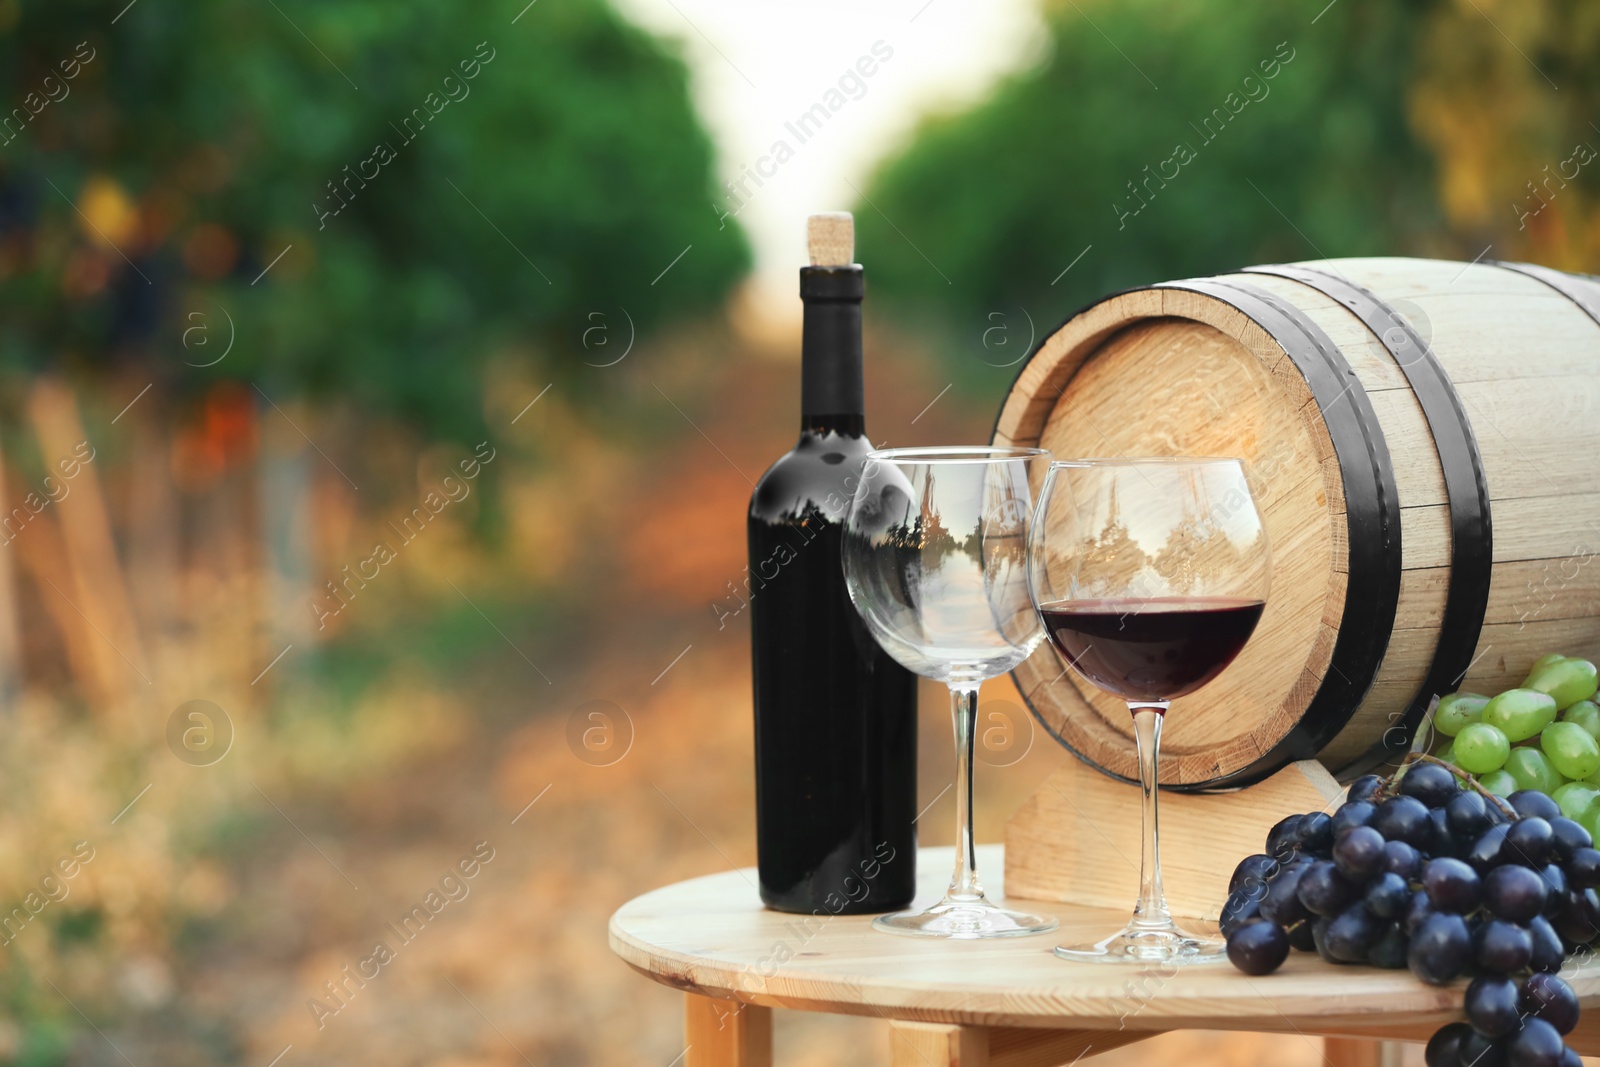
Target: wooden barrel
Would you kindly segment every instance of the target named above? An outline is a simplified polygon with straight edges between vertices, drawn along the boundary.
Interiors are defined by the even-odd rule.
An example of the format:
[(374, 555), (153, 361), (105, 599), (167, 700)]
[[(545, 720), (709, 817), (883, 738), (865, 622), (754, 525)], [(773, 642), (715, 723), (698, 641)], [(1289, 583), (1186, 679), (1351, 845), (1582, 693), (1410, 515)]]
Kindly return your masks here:
[[(1183, 790), (1247, 785), (1298, 759), (1317, 757), (1339, 776), (1349, 778), (1403, 753), (1432, 696), (1462, 688), (1489, 694), (1517, 684), (1540, 654), (1600, 654), (1600, 279), (1521, 264), (1368, 258), (1256, 267), (1234, 274), (1162, 284), (1108, 296), (1069, 319), (1035, 348), (1001, 407), (994, 442), (1046, 447), (1059, 458), (1131, 455), (1231, 455), (1243, 458), (1272, 542), (1272, 590), (1258, 632), (1236, 662), (1208, 687), (1175, 703), (1164, 730), (1162, 783)], [(1069, 671), (1047, 643), (1014, 672), (1019, 689), (1046, 728), (1079, 758), (1117, 777), (1137, 778), (1128, 710)]]

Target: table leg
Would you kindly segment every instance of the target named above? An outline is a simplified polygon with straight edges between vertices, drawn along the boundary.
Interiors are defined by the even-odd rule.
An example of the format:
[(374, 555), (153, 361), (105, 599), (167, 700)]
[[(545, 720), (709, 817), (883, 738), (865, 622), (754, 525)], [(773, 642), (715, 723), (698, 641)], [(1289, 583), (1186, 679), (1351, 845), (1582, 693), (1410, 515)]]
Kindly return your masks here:
[(892, 1067), (1057, 1067), (1155, 1035), (1155, 1031), (1077, 1031), (960, 1025), (891, 1021)]
[(684, 1067), (772, 1067), (772, 1026), (771, 1009), (764, 1006), (707, 997), (688, 992), (685, 996), (685, 1044)]
[(990, 1067), (988, 1030), (984, 1027), (891, 1020), (892, 1067)]
[(1327, 1063), (1333, 1067), (1399, 1067), (1403, 1060), (1404, 1048), (1403, 1043), (1362, 1038), (1334, 1037), (1324, 1037), (1325, 1046), (1324, 1053)]

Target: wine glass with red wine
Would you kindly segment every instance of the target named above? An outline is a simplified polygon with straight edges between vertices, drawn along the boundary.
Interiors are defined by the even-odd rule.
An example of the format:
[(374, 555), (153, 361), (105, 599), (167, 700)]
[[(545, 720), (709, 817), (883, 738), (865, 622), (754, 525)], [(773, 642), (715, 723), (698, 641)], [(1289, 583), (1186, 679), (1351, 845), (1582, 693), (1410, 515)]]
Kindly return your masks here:
[(1036, 649), (1044, 635), (1028, 594), (1026, 570), (1027, 527), (1033, 512), (1031, 487), (1042, 480), (1050, 453), (1037, 449), (975, 447), (899, 449), (869, 453), (846, 515), (842, 554), (846, 583), (851, 600), (878, 644), (903, 666), (950, 688), (956, 749), (957, 857), (945, 897), (928, 909), (879, 916), (874, 928), (895, 933), (952, 939), (996, 938), (1046, 932), (1057, 926), (1055, 918), (1001, 908), (987, 899), (977, 876), (971, 823), (972, 761), (979, 685), (1014, 668)]
[(1140, 768), (1143, 843), (1140, 892), (1131, 921), (1123, 930), (1094, 944), (1056, 947), (1056, 954), (1066, 959), (1110, 962), (1195, 961), (1220, 958), (1226, 947), (1216, 932), (1179, 928), (1165, 903), (1160, 869), (1157, 788), (1160, 733), (1171, 702), (1199, 690), (1222, 672), (1244, 648), (1263, 612), (1271, 576), (1267, 535), (1239, 460), (1226, 458), (1118, 458), (1052, 462), (1042, 488), (1028, 543), (1028, 575), (1031, 594), (1050, 640), (1069, 667), (1095, 687), (1125, 699), (1132, 715)]

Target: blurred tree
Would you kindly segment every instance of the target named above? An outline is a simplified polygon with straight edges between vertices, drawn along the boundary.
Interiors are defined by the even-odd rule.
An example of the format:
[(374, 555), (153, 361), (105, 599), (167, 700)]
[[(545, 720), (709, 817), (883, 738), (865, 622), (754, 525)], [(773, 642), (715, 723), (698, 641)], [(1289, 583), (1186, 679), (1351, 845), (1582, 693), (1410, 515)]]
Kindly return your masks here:
[[(24, 373), (63, 361), (92, 372), (129, 362), (178, 391), (230, 376), (311, 394), (336, 394), (372, 411), (398, 413), (460, 440), (482, 425), (478, 365), (496, 345), (520, 342), (549, 359), (549, 378), (577, 367), (589, 311), (625, 308), (639, 331), (718, 305), (749, 259), (742, 233), (719, 225), (713, 206), (712, 148), (690, 105), (683, 62), (600, 0), (528, 5), (525, 0), (399, 5), (373, 0), (171, 4), (0, 0), (0, 367)], [(688, 245), (693, 248), (656, 282), (651, 281)]]
[(1492, 242), (1496, 258), (1527, 259), (1570, 270), (1600, 271), (1600, 6), (1581, 0), (1526, 5), (1505, 0), (1457, 0), (1439, 4), (1429, 16), (1419, 61), (1421, 71), (1411, 95), (1411, 113), (1418, 136), (1438, 154), (1442, 200), (1452, 226), (1473, 236), (1476, 250)]
[(1420, 25), (1419, 5), (1345, 0), (1312, 24), (1320, 5), (1219, 5), (1192, 0), (1137, 0), (1115, 5), (1063, 2), (1047, 7), (1051, 49), (1041, 65), (1015, 76), (987, 100), (962, 113), (935, 117), (872, 179), (862, 211), (860, 244), (877, 292), (917, 310), (919, 321), (937, 323), (968, 385), (998, 395), (1015, 371), (996, 369), (1025, 354), (1030, 318), (1037, 337), (1090, 299), (1128, 285), (1213, 273), (1251, 263), (1347, 255), (1437, 251), (1440, 221), (1429, 154), (1407, 128), (1404, 95)]

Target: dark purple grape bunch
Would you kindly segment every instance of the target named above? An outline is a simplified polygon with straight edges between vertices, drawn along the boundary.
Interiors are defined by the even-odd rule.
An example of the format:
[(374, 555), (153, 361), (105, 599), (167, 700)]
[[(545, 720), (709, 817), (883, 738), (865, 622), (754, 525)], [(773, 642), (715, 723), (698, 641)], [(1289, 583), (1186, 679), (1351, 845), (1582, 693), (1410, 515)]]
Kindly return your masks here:
[(1326, 962), (1409, 969), (1422, 981), (1439, 986), (1470, 975), (1464, 996), (1465, 1020), (1440, 1029), (1427, 1046), (1427, 1067), (1576, 1067), (1579, 1058), (1563, 1041), (1578, 1021), (1578, 997), (1558, 973), (1570, 955), (1584, 953), (1600, 936), (1600, 855), (1589, 833), (1544, 793), (1525, 789), (1503, 800), (1468, 787), (1445, 765), (1425, 759), (1407, 764), (1395, 779), (1368, 775), (1352, 783), (1346, 800), (1331, 816), (1321, 812), (1289, 816), (1271, 828), (1264, 853), (1246, 857), (1235, 869), (1220, 924), (1231, 963), (1249, 975), (1266, 975), (1283, 964), (1291, 948), (1317, 952)]

